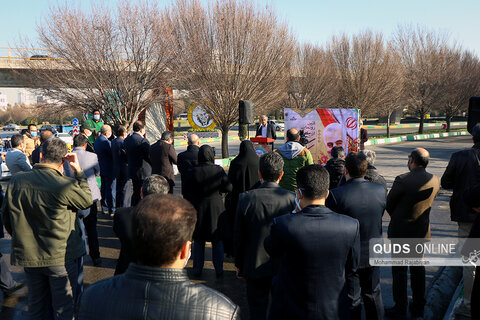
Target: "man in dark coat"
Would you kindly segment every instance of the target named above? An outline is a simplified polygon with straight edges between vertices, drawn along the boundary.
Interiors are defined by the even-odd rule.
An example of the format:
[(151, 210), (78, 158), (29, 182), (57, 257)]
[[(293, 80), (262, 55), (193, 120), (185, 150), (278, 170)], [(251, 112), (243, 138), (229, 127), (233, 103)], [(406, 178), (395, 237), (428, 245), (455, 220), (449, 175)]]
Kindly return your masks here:
[(188, 136), (188, 145), (187, 150), (178, 154), (177, 161), (177, 166), (179, 171), (181, 175), (181, 182), (182, 194), (185, 199), (189, 200), (189, 196), (186, 191), (185, 185), (185, 181), (187, 178), (188, 171), (193, 167), (198, 164), (198, 156), (200, 141), (199, 137), (193, 133)]
[[(377, 319), (382, 320), (384, 311), (380, 287), (380, 268), (377, 266), (370, 266), (369, 261), (369, 242), (371, 238), (382, 238), (382, 218), (386, 204), (386, 190), (379, 184), (369, 182), (364, 179), (367, 169), (368, 163), (364, 153), (350, 152), (345, 161), (346, 183), (340, 187), (332, 189), (325, 205), (332, 210), (338, 213), (347, 215), (358, 220), (360, 224), (360, 235), (361, 249), (360, 262), (358, 271), (360, 280), (361, 294), (364, 304), (367, 319)], [(356, 309), (357, 315), (361, 315), (361, 307)]]
[(223, 264), (224, 252), (222, 239), (218, 221), (220, 217), (225, 211), (224, 201), (222, 195), (232, 191), (232, 186), (225, 172), (222, 167), (214, 164), (214, 153), (213, 148), (207, 145), (203, 145), (199, 150), (198, 159), (198, 165), (192, 168), (186, 182), (187, 192), (193, 196), (189, 199), (197, 211), (197, 221), (193, 237), (194, 242), (193, 247), (193, 272), (196, 277), (200, 276), (203, 270), (204, 260), (204, 249), (206, 240), (212, 242), (212, 258), (216, 273), (218, 277), (223, 276)]
[[(277, 139), (275, 127), (270, 123), (268, 123), (268, 118), (266, 115), (262, 115), (261, 118), (261, 122), (256, 131), (256, 137), (263, 137), (270, 138), (275, 140)], [(274, 145), (274, 144), (272, 141), (271, 145), (273, 151)]]
[(331, 151), (332, 158), (328, 160), (325, 166), (329, 174), (330, 178), (330, 182), (329, 189), (336, 188), (339, 184), (340, 180), (341, 180), (345, 173), (345, 152), (342, 146), (334, 146)]
[(152, 166), (152, 174), (158, 174), (166, 178), (170, 185), (170, 192), (168, 193), (173, 193), (173, 188), (175, 184), (174, 177), (173, 164), (177, 165), (177, 155), (174, 149), (173, 143), (174, 141), (174, 137), (173, 133), (169, 131), (165, 131), (162, 135), (160, 140), (158, 141), (150, 147), (150, 158)]
[(53, 137), (53, 132), (49, 130), (43, 130), (40, 134), (40, 145), (34, 149), (31, 156), (32, 160), (32, 165), (39, 163), (40, 163), (40, 156), (41, 150), (43, 143), (52, 137)]
[(116, 181), (116, 208), (130, 207), (131, 197), (131, 181), (128, 175), (128, 168), (127, 157), (126, 152), (124, 146), (124, 140), (127, 135), (127, 129), (123, 126), (119, 126), (116, 133), (117, 137), (111, 143), (112, 154), (113, 170), (113, 174)]
[[(408, 158), (408, 167), (410, 172), (397, 176), (387, 197), (386, 211), (392, 216), (388, 229), (388, 238), (392, 239), (399, 238), (430, 238), (430, 231), (429, 216), (431, 207), (440, 187), (439, 178), (425, 171), (429, 161), (429, 152), (422, 148), (417, 148), (411, 152)], [(411, 311), (413, 317), (423, 317), (425, 301), (425, 266), (397, 266), (392, 267), (394, 307), (386, 309), (386, 317), (405, 317), (408, 303), (407, 288), (407, 269), (410, 268), (412, 295), (413, 300)]]
[[(113, 225), (113, 229), (116, 235), (120, 240), (121, 248), (114, 275), (122, 274), (126, 271), (130, 263), (136, 261), (134, 242), (135, 231), (133, 227), (134, 211), (135, 207), (127, 207), (123, 208), (119, 208), (114, 216)], [(167, 194), (169, 190), (169, 185), (164, 177), (157, 175), (152, 175), (145, 179), (142, 188), (142, 195), (145, 197), (151, 194)]]
[[(269, 319), (349, 319), (349, 306), (356, 305), (351, 300), (360, 302), (357, 271), (360, 254), (360, 245), (359, 222), (355, 219), (342, 214), (338, 214), (325, 207), (325, 200), (328, 195), (329, 179), (328, 172), (322, 166), (314, 164), (303, 167), (297, 172), (297, 185), (296, 196), (298, 200), (296, 214), (288, 214), (275, 218), (272, 226), (270, 236), (265, 239), (265, 250), (271, 257), (281, 257), (280, 270), (273, 282), (272, 302), (269, 315)], [(353, 287), (345, 287), (346, 278), (350, 280), (346, 283)]]
[(264, 240), (269, 234), (271, 224), (274, 218), (284, 214), (290, 214), (295, 207), (295, 194), (280, 187), (278, 183), (283, 174), (283, 158), (277, 153), (273, 152), (263, 155), (260, 159), (260, 172), (262, 184), (256, 189), (240, 194), (235, 224), (234, 238), (235, 254), (235, 262), (238, 272), (238, 277), (246, 277), (247, 297), (250, 313), (250, 319), (265, 319), (267, 315), (267, 310), (272, 280), (277, 270), (264, 248)]
[(147, 138), (144, 137), (145, 133), (145, 127), (144, 123), (140, 121), (136, 121), (133, 125), (133, 133), (124, 140), (124, 145), (127, 157), (128, 167), (128, 173), (129, 177), (132, 181), (133, 192), (131, 202), (131, 206), (135, 206), (141, 200), (141, 189), (144, 179), (150, 176), (152, 172), (151, 163), (149, 155), (150, 144)]
[[(473, 187), (480, 182), (480, 124), (476, 124), (472, 131), (472, 138), (474, 145), (470, 148), (453, 153), (445, 171), (441, 179), (441, 184), (444, 189), (454, 189), (450, 201), (451, 220), (458, 223), (458, 235), (461, 245), (469, 234), (474, 220), (477, 214), (464, 200), (463, 196), (468, 189)], [(473, 285), (474, 273), (474, 266), (464, 266), (463, 269), (464, 294), (462, 303), (456, 308), (455, 313), (461, 315), (468, 315), (470, 312), (470, 297)]]
[(115, 181), (113, 173), (113, 162), (111, 146), (109, 139), (112, 134), (112, 128), (108, 125), (103, 125), (101, 128), (101, 133), (99, 137), (95, 139), (94, 146), (98, 159), (100, 167), (101, 187), (101, 202), (103, 213), (113, 215), (115, 208), (115, 197), (114, 193), (115, 187)]
[(90, 140), (91, 140), (90, 137), (92, 136), (94, 129), (91, 125), (90, 122), (83, 123), (80, 129), (80, 134), (81, 134), (85, 135), (88, 139), (89, 140), (87, 146), (86, 151), (91, 152), (95, 152), (93, 144)]

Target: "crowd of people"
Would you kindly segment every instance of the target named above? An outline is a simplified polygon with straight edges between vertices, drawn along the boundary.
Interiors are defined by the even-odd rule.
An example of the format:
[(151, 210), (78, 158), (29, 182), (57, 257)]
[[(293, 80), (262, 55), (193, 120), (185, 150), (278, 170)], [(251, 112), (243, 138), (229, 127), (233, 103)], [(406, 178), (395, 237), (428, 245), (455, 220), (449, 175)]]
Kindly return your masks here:
[[(423, 317), (425, 304), (425, 266), (392, 266), (394, 306), (384, 307), (380, 285), (380, 267), (369, 264), (369, 240), (382, 237), (382, 222), (385, 210), (390, 216), (388, 238), (430, 238), (429, 214), (440, 186), (454, 190), (452, 198), (452, 220), (459, 222), (459, 237), (468, 238), (470, 231), (480, 233), (479, 223), (473, 223), (480, 208), (476, 191), (480, 188), (479, 177), (480, 124), (473, 129), (474, 147), (454, 154), (441, 180), (426, 170), (430, 156), (426, 149), (416, 148), (407, 156), (408, 173), (397, 176), (389, 192), (385, 180), (375, 167), (375, 152), (368, 150), (347, 153), (340, 145), (331, 148), (332, 157), (324, 167), (314, 162), (310, 151), (300, 143), (299, 130), (292, 128), (287, 131), (285, 144), (258, 158), (251, 140), (241, 141), (239, 153), (232, 161), (227, 172), (215, 162), (214, 148), (202, 144), (194, 132), (188, 136), (188, 149), (176, 155), (173, 132), (167, 131), (153, 144), (145, 137), (145, 124), (136, 120), (130, 133), (125, 126), (111, 127), (101, 121), (100, 112), (96, 110), (93, 118), (82, 126), (81, 133), (74, 137), (72, 153), (68, 153), (66, 144), (45, 131), (37, 138), (35, 126), (29, 126), (29, 135), (12, 135), (12, 150), (6, 154), (6, 163), (12, 173), (1, 208), (4, 227), (12, 237), (11, 264), (24, 267), (28, 292), (28, 312), (31, 319), (236, 319), (240, 317), (239, 307), (224, 295), (203, 285), (190, 282), (185, 267), (192, 254), (193, 258), (193, 278), (202, 279), (206, 241), (212, 244), (212, 260), (217, 278), (224, 277), (224, 255), (233, 256), (238, 278), (245, 280), (249, 319), (361, 319), (364, 312), (366, 319), (406, 319), (409, 310), (412, 317)], [(113, 230), (120, 240), (121, 248), (114, 276), (91, 285), (83, 292), (83, 261), (87, 251), (95, 267), (102, 264), (96, 225), (99, 207), (102, 214), (113, 217)], [(467, 266), (464, 271), (464, 298), (458, 313), (476, 313), (479, 285), (474, 285), (473, 268)], [(10, 294), (24, 284), (13, 281), (4, 261), (0, 260), (0, 288)], [(172, 194), (175, 182), (173, 165), (177, 165), (181, 178), (181, 196)], [(266, 118), (262, 119), (257, 135), (273, 135)], [(412, 302), (408, 311), (407, 270), (411, 277)]]

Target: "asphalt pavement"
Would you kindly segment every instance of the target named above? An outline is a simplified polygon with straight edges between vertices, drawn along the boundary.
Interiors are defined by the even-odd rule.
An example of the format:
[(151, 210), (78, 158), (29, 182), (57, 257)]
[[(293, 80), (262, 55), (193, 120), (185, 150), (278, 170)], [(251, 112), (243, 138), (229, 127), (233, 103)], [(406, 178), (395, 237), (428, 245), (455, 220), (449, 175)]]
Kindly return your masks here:
[[(461, 149), (471, 147), (472, 143), (471, 137), (451, 137), (445, 138), (397, 143), (398, 144), (372, 146), (368, 147), (377, 153), (376, 166), (380, 174), (384, 176), (390, 188), (396, 176), (407, 171), (407, 157), (410, 151), (417, 147), (423, 147), (429, 150), (431, 158), (427, 171), (441, 177), (452, 153)], [(89, 257), (85, 257), (85, 287), (97, 281), (113, 275), (120, 244), (118, 239), (114, 235), (112, 229), (112, 218), (99, 214), (98, 227), (101, 255), (104, 263), (99, 267), (94, 267)], [(248, 319), (248, 307), (246, 302), (245, 285), (243, 281), (236, 278), (234, 265), (231, 260), (226, 259), (224, 264), (225, 270), (223, 278), (217, 279), (213, 267), (210, 248), (207, 248), (205, 268), (201, 279), (194, 281), (206, 285), (222, 292), (240, 306), (242, 310), (242, 319)], [(430, 216), (432, 236), (452, 237), (456, 236), (457, 225), (450, 221), (448, 202), (451, 192), (441, 189), (434, 203)], [(3, 300), (3, 309), (0, 313), (0, 319), (26, 319), (26, 296), (16, 295)], [(383, 300), (386, 306), (393, 305), (392, 292), (391, 267), (381, 267), (381, 285)], [(0, 251), (5, 257), (9, 262), (10, 239), (1, 239), (0, 244)], [(427, 289), (439, 268), (437, 267), (427, 267)], [(11, 267), (15, 278), (20, 279), (24, 278), (21, 267)], [(229, 142), (231, 155), (238, 152), (239, 142), (234, 140)], [(389, 216), (385, 212), (383, 226), (385, 234), (389, 221)], [(174, 192), (180, 194), (180, 182), (177, 176), (177, 185)], [(192, 261), (187, 264), (187, 269), (191, 273)], [(177, 152), (183, 151), (187, 147), (177, 147)], [(279, 144), (283, 143), (281, 138)]]

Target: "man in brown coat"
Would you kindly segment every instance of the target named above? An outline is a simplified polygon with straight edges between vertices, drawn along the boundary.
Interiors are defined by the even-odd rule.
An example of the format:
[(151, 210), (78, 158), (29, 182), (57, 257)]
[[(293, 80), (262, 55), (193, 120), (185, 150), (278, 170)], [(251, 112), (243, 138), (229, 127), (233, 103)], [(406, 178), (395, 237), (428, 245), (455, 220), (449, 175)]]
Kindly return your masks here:
[[(387, 197), (386, 211), (392, 216), (388, 229), (388, 238), (430, 238), (430, 231), (429, 216), (431, 207), (440, 187), (440, 182), (438, 177), (427, 172), (426, 168), (429, 161), (429, 152), (422, 148), (417, 148), (411, 152), (408, 158), (408, 167), (410, 172), (397, 176)], [(386, 310), (386, 316), (393, 318), (405, 318), (408, 303), (407, 290), (407, 266), (392, 267), (394, 307)], [(425, 303), (425, 266), (410, 266), (410, 270), (413, 302), (411, 311), (413, 317), (422, 317)]]

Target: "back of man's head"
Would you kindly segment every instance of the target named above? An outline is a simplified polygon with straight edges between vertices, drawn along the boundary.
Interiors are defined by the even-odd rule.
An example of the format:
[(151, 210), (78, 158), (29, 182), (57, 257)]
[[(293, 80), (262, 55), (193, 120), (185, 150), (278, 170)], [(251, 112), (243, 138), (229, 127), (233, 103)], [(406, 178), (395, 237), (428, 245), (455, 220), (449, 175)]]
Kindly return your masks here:
[(142, 265), (154, 267), (163, 267), (168, 266), (175, 262), (182, 248), (186, 242), (191, 240), (197, 219), (195, 209), (190, 203), (179, 196), (167, 194), (169, 195), (150, 195), (141, 200), (139, 204), (135, 207), (133, 228), (136, 230), (134, 238), (134, 245), (138, 261)]
[(276, 182), (280, 177), (283, 170), (284, 162), (282, 156), (276, 152), (270, 152), (263, 155), (259, 160), (259, 170), (262, 177), (263, 181), (272, 182)]
[(84, 147), (88, 142), (88, 138), (84, 135), (83, 134), (79, 134), (74, 137), (73, 142), (74, 147)]
[(410, 156), (413, 160), (414, 164), (420, 167), (426, 168), (429, 162), (429, 155), (428, 151), (422, 148), (416, 148), (411, 152)]
[(144, 180), (142, 187), (142, 192), (144, 197), (145, 197), (152, 194), (167, 194), (169, 191), (170, 187), (166, 179), (162, 176), (155, 174), (153, 174)]
[(480, 123), (478, 123), (473, 127), (472, 132), (472, 136), (475, 143), (476, 143), (480, 142)]
[(359, 151), (365, 155), (367, 159), (368, 165), (373, 166), (374, 166), (375, 161), (376, 157), (376, 155), (375, 151), (366, 149), (364, 150)]
[(172, 132), (168, 131), (164, 131), (162, 134), (161, 139), (163, 141), (167, 141), (174, 138), (174, 136)]
[(347, 156), (345, 160), (345, 167), (348, 171), (349, 176), (352, 178), (357, 178), (364, 177), (366, 174), (368, 163), (365, 154), (358, 152), (350, 152)]
[(49, 130), (45, 130), (40, 133), (40, 140), (41, 144), (42, 144), (53, 136), (53, 132)]
[(127, 131), (126, 127), (122, 125), (121, 125), (117, 127), (116, 132), (116, 136), (121, 137), (119, 136), (124, 136)]
[(345, 152), (343, 147), (341, 146), (334, 146), (331, 150), (331, 154), (332, 158), (341, 158), (345, 157)]
[(190, 134), (188, 137), (188, 145), (197, 145), (199, 141), (199, 139), (198, 135), (194, 134)]
[(287, 142), (290, 141), (298, 141), (300, 137), (298, 129), (292, 128), (288, 130), (287, 131)]
[(145, 126), (143, 122), (141, 121), (136, 121), (133, 125), (133, 131), (135, 132), (139, 132), (145, 128)]
[(298, 170), (296, 176), (297, 186), (301, 191), (303, 196), (308, 199), (313, 200), (325, 198), (328, 194), (329, 186), (329, 173), (325, 168), (318, 164), (314, 164), (312, 165), (304, 166)]
[(12, 148), (16, 148), (20, 146), (24, 141), (24, 136), (20, 134), (16, 134), (11, 137), (11, 142)]
[(61, 164), (65, 155), (66, 155), (68, 150), (67, 146), (65, 142), (58, 138), (51, 138), (44, 143), (41, 150), (42, 158), (42, 162), (47, 163), (57, 164)]
[(101, 134), (104, 135), (109, 132), (111, 131), (111, 129), (110, 125), (103, 125), (101, 128)]

